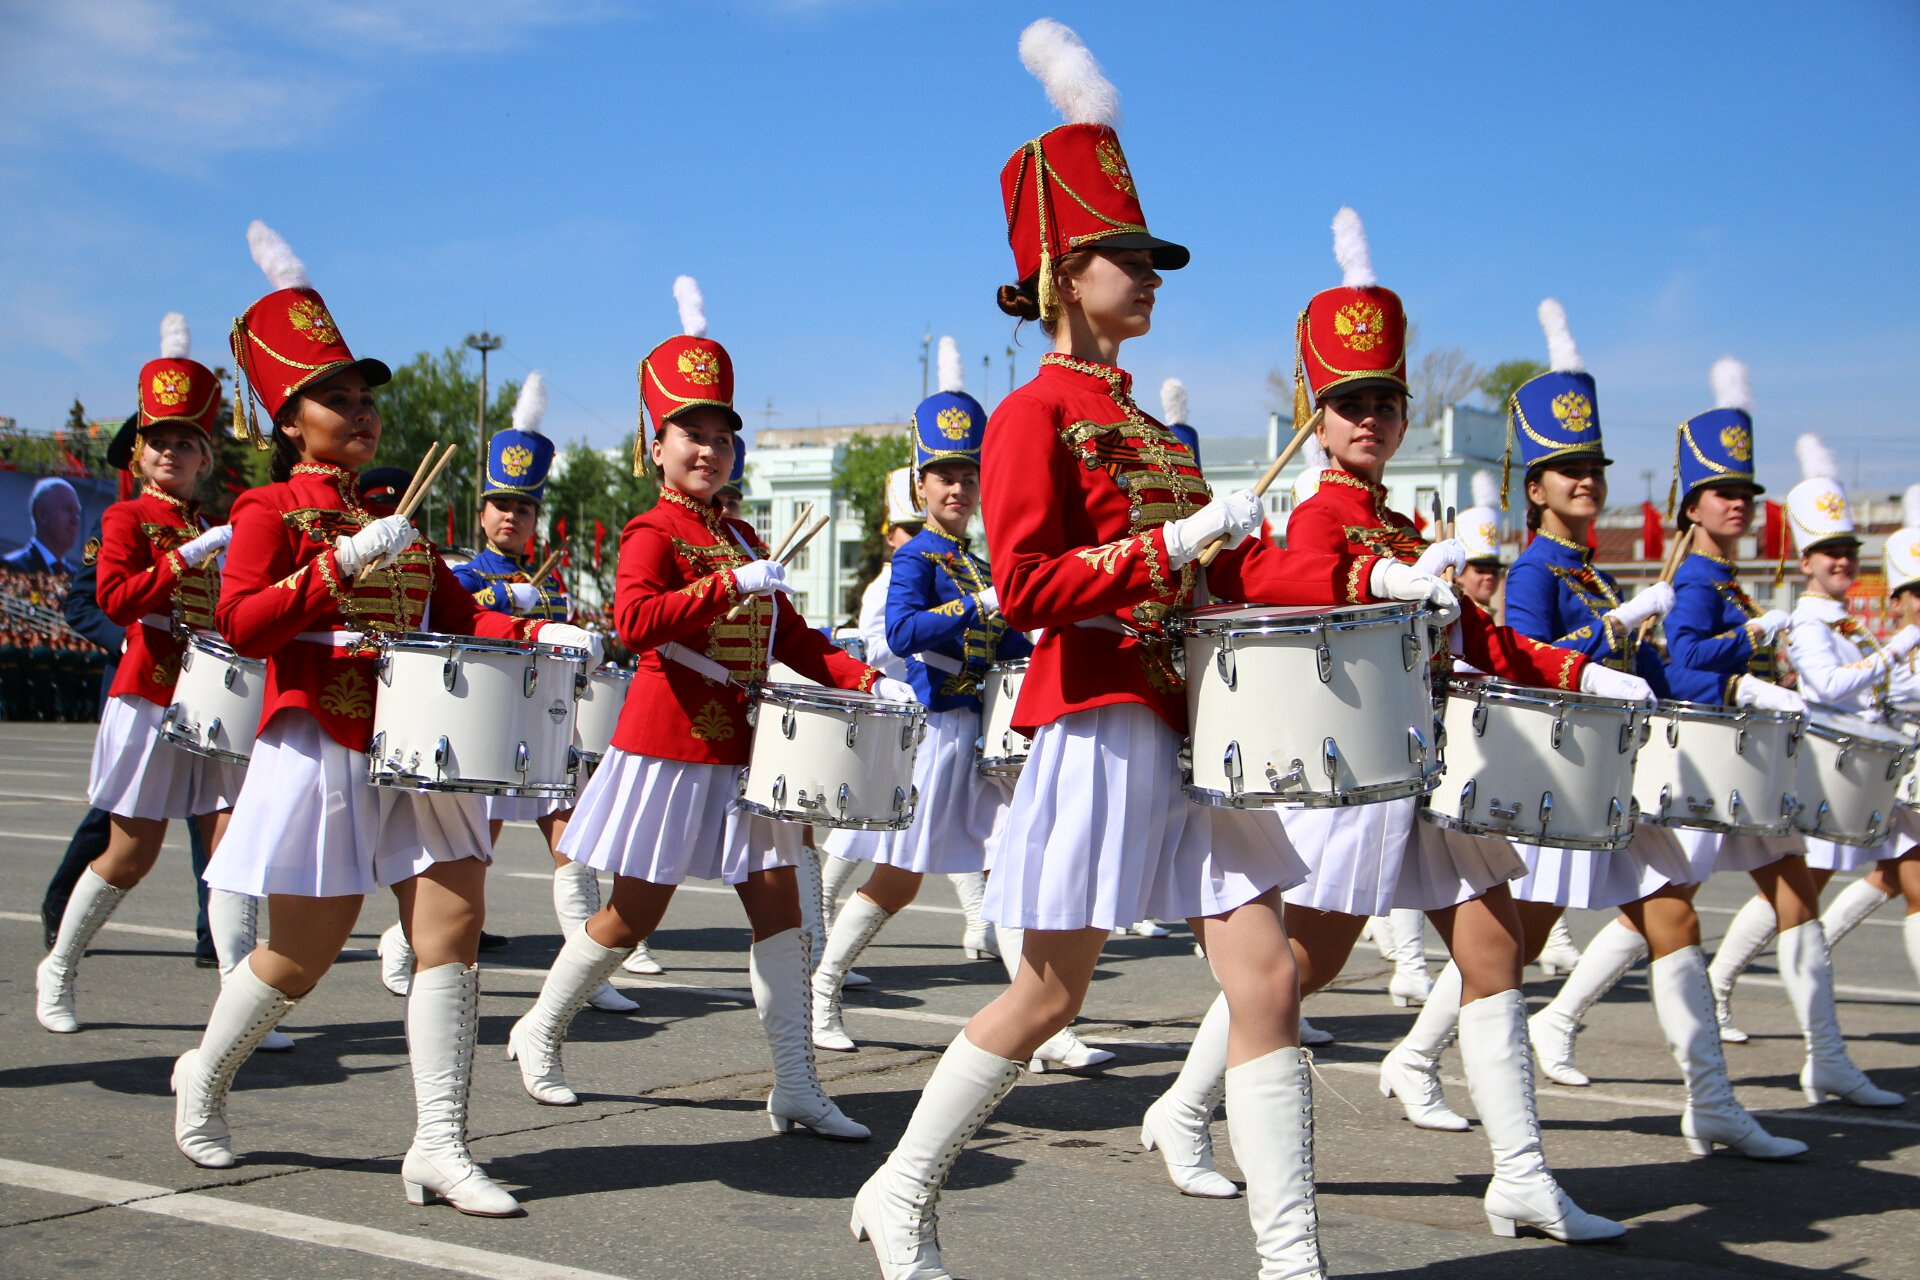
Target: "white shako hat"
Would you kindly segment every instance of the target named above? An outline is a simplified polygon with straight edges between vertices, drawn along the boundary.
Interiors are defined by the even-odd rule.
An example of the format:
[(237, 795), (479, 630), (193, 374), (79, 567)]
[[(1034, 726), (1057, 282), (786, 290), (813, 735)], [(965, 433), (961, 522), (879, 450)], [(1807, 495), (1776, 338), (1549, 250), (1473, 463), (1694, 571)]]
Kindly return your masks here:
[(1802, 554), (1823, 543), (1844, 541), (1859, 543), (1846, 494), (1839, 478), (1839, 467), (1832, 453), (1819, 436), (1809, 433), (1797, 437), (1795, 449), (1803, 477), (1788, 493), (1786, 503), (1795, 550)]
[(883, 533), (900, 524), (920, 524), (925, 522), (926, 515), (919, 507), (914, 484), (913, 467), (903, 467), (889, 473), (885, 484), (885, 502), (886, 512), (883, 525)]
[(1313, 496), (1318, 490), (1322, 471), (1329, 465), (1330, 459), (1317, 434), (1308, 434), (1299, 452), (1305, 467), (1293, 483), (1294, 505), (1296, 508)]
[(1456, 537), (1462, 543), (1468, 563), (1486, 562), (1503, 563), (1498, 483), (1490, 472), (1482, 470), (1474, 473), (1469, 480), (1475, 504), (1456, 515)]
[(1909, 487), (1903, 496), (1903, 526), (1887, 537), (1884, 554), (1887, 588), (1890, 595), (1906, 587), (1920, 586), (1920, 483)]

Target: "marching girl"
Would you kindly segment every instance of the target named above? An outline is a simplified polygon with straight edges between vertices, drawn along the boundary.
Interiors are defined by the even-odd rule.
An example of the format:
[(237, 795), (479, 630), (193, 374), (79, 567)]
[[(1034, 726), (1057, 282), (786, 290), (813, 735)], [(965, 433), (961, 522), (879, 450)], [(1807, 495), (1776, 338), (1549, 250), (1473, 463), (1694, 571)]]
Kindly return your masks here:
[(564, 857), (615, 877), (609, 902), (566, 940), (533, 1007), (510, 1031), (508, 1056), (518, 1060), (526, 1093), (542, 1105), (577, 1106), (560, 1061), (567, 1026), (591, 994), (658, 924), (679, 885), (688, 878), (720, 880), (736, 889), (751, 924), (750, 972), (753, 995), (772, 1053), (776, 1080), (766, 1108), (776, 1133), (802, 1126), (824, 1137), (860, 1142), (870, 1131), (846, 1117), (821, 1089), (815, 1068), (800, 899), (794, 869), (805, 828), (750, 814), (738, 804), (738, 780), (753, 739), (745, 684), (763, 680), (773, 659), (820, 683), (911, 702), (913, 691), (837, 649), (777, 596), (788, 589), (783, 565), (770, 559), (749, 525), (722, 517), (715, 498), (729, 476), (739, 418), (732, 405), (734, 372), (726, 349), (708, 337), (698, 286), (684, 275), (675, 282), (685, 333), (660, 343), (639, 365), (641, 396), (654, 436), (636, 435), (636, 468), (643, 443), (661, 484), (659, 502), (622, 531), (614, 614), (617, 632), (639, 661), (609, 752), (584, 789), (559, 847)]
[[(161, 323), (161, 358), (145, 363), (139, 375), (139, 413), (132, 468), (142, 483), (138, 495), (111, 505), (103, 515), (95, 562), (98, 603), (112, 621), (126, 628), (125, 646), (95, 740), (88, 791), (90, 806), (111, 814), (108, 847), (83, 871), (64, 910), (53, 946), (36, 971), (36, 1019), (49, 1032), (76, 1033), (75, 990), (80, 962), (90, 941), (159, 857), (169, 819), (192, 819), (210, 849), (218, 846), (246, 770), (172, 745), (161, 737), (162, 718), (172, 698), (185, 646), (175, 627), (212, 628), (221, 579), (215, 558), (231, 538), (230, 526), (207, 529), (194, 496), (197, 483), (212, 463), (212, 433), (219, 412), (220, 386), (210, 369), (191, 359), (187, 323), (179, 313), (169, 313)], [(222, 903), (212, 931), (231, 950), (236, 903)]]
[[(919, 805), (909, 829), (863, 853), (874, 863), (871, 876), (838, 915), (814, 981), (814, 1034), (816, 1047), (848, 1052), (855, 1047), (840, 1021), (840, 978), (887, 921), (913, 901), (926, 874), (983, 873), (1006, 816), (1009, 787), (976, 771), (974, 747), (981, 734), (981, 685), (992, 662), (1028, 657), (1033, 646), (1000, 615), (987, 563), (969, 546), (968, 527), (980, 500), (979, 449), (986, 424), (985, 410), (961, 388), (961, 359), (950, 338), (941, 343), (941, 389), (915, 409), (916, 493), (927, 516), (927, 527), (894, 554), (887, 607), (887, 646), (903, 657), (917, 698), (929, 708), (927, 735), (914, 762)], [(1111, 1060), (1112, 1053), (1087, 1047), (1065, 1029), (1034, 1054), (1034, 1069), (1082, 1069)], [(1019, 968), (1019, 934), (1010, 928), (1001, 949), (1011, 977)]]
[[(1849, 613), (1845, 601), (1859, 574), (1860, 547), (1835, 459), (1817, 436), (1801, 435), (1795, 445), (1804, 478), (1789, 493), (1785, 504), (1806, 585), (1794, 609), (1787, 643), (1801, 693), (1812, 702), (1877, 721), (1889, 705), (1914, 701), (1915, 683), (1911, 656), (1920, 640), (1920, 628), (1908, 623), (1883, 645), (1866, 626)], [(1920, 930), (1913, 913), (1920, 910), (1920, 820), (1912, 809), (1898, 806), (1887, 838), (1876, 847), (1856, 847), (1808, 836), (1806, 861), (1816, 892), (1823, 892), (1835, 872), (1865, 870), (1869, 873), (1847, 886), (1821, 915), (1820, 922), (1829, 948), (1897, 893), (1906, 896), (1910, 955)], [(1738, 976), (1775, 935), (1775, 915), (1766, 898), (1757, 896), (1747, 902), (1728, 927), (1711, 969), (1714, 992), (1726, 1008)], [(1721, 1027), (1722, 1038), (1738, 1043), (1748, 1037), (1728, 1022)], [(1887, 540), (1890, 580), (1899, 548), (1899, 533)]]
[[(1529, 1021), (1535, 1060), (1548, 1078), (1570, 1086), (1590, 1083), (1572, 1064), (1572, 1033), (1591, 1001), (1584, 994), (1596, 975), (1610, 974), (1606, 986), (1651, 950), (1651, 993), (1656, 1015), (1686, 1084), (1687, 1102), (1680, 1129), (1693, 1151), (1705, 1155), (1716, 1142), (1755, 1159), (1781, 1159), (1802, 1154), (1805, 1144), (1771, 1136), (1741, 1107), (1732, 1090), (1717, 1035), (1698, 922), (1691, 901), (1698, 875), (1672, 831), (1649, 823), (1637, 826), (1627, 847), (1613, 852), (1515, 844), (1527, 870), (1511, 887), (1521, 928), (1523, 961), (1539, 953), (1567, 907), (1620, 910), (1621, 916), (1603, 928), (1554, 1001)], [(1636, 674), (1661, 696), (1671, 696), (1664, 668), (1653, 648), (1637, 641), (1641, 625), (1671, 610), (1674, 590), (1662, 580), (1623, 600), (1613, 578), (1595, 566), (1587, 542), (1608, 493), (1595, 381), (1580, 359), (1559, 302), (1547, 298), (1539, 309), (1553, 368), (1519, 387), (1509, 403), (1509, 458), (1516, 442), (1523, 463), (1528, 528), (1535, 534), (1512, 569), (1505, 598), (1508, 623), (1527, 636), (1583, 653), (1611, 670)], [(1442, 1100), (1437, 1060), (1456, 1029), (1460, 976), (1451, 964), (1410, 1032), (1382, 1063), (1382, 1087), (1398, 1094), (1413, 1124), (1430, 1129), (1465, 1130), (1468, 1124)]]
[[(451, 571), (482, 609), (519, 618), (564, 622), (571, 620), (574, 606), (556, 572), (535, 583), (528, 576), (537, 566), (528, 558), (555, 452), (553, 442), (539, 430), (548, 403), (542, 374), (533, 370), (519, 391), (510, 428), (497, 433), (490, 441), (480, 522), (486, 545), (468, 561)], [(554, 859), (553, 901), (563, 934), (577, 930), (599, 907), (599, 882), (592, 870), (561, 857), (556, 848), (573, 808), (564, 801), (532, 797), (485, 796), (491, 843), (496, 844), (505, 820), (535, 821)], [(400, 924), (384, 931), (379, 942), (383, 982), (396, 995), (406, 995), (414, 961)], [(630, 1012), (640, 1007), (606, 982), (588, 1000), (593, 1007), (612, 1012)]]
[[(1624, 1232), (1619, 1223), (1582, 1211), (1558, 1185), (1543, 1157), (1521, 982), (1520, 927), (1506, 882), (1525, 869), (1511, 845), (1416, 821), (1417, 802), (1408, 799), (1334, 809), (1280, 809), (1277, 818), (1312, 866), (1309, 880), (1287, 893), (1287, 929), (1309, 994), (1338, 976), (1366, 919), (1398, 906), (1426, 911), (1455, 960), (1446, 975), (1459, 975), (1459, 991), (1437, 984), (1427, 1004), (1457, 1004), (1462, 1054), (1469, 1087), (1493, 1151), (1495, 1174), (1484, 1199), (1487, 1218), (1495, 1233), (1510, 1236), (1523, 1223), (1570, 1244), (1614, 1238)], [(1376, 283), (1359, 217), (1343, 207), (1332, 226), (1345, 283), (1315, 295), (1297, 323), (1296, 419), (1306, 421), (1308, 388), (1323, 415), (1319, 436), (1330, 460), (1312, 497), (1291, 513), (1287, 534), (1290, 549), (1404, 557), (1418, 573), (1460, 568), (1466, 556), (1457, 539), (1426, 545), (1409, 518), (1387, 508), (1382, 475), (1406, 433), (1405, 317), (1397, 295)], [(1518, 683), (1634, 700), (1651, 699), (1646, 682), (1497, 625), (1479, 608), (1468, 608), (1447, 629), (1447, 651), (1479, 671)], [(1187, 1169), (1209, 1168), (1203, 1134), (1219, 1064), (1215, 1011), (1208, 1014), (1178, 1081), (1147, 1115), (1146, 1134), (1164, 1147), (1176, 1184)], [(1382, 1074), (1383, 1092), (1422, 1088), (1422, 1081)], [(1435, 656), (1438, 671), (1452, 668), (1444, 652)]]
[(943, 1054), (895, 1151), (855, 1197), (851, 1230), (872, 1243), (885, 1278), (944, 1278), (934, 1210), (952, 1163), (1040, 1047), (1078, 1013), (1109, 931), (1140, 919), (1185, 917), (1205, 947), (1232, 1009), (1224, 1093), (1246, 1136), (1237, 1146), (1264, 1277), (1320, 1275), (1311, 1156), (1311, 1090), (1305, 1054), (1297, 1046), (1298, 995), (1278, 894), (1304, 872), (1280, 825), (1256, 815), (1190, 805), (1180, 791), (1176, 758), (1186, 726), (1185, 697), (1164, 619), (1194, 600), (1201, 549), (1223, 537), (1229, 549), (1207, 570), (1215, 597), (1294, 605), (1452, 597), (1440, 582), (1376, 555), (1286, 553), (1257, 538), (1262, 506), (1251, 490), (1212, 498), (1187, 447), (1135, 404), (1118, 358), (1123, 341), (1149, 331), (1160, 270), (1185, 266), (1189, 251), (1150, 235), (1111, 119), (1118, 96), (1072, 31), (1044, 19), (1022, 33), (1021, 56), (1071, 121), (1022, 146), (1003, 167), (1002, 186), (1019, 283), (1000, 289), (1002, 310), (1040, 323), (1054, 341), (1034, 380), (1002, 401), (987, 430), (982, 479), (998, 603), (1011, 628), (1044, 628), (1017, 703), (1014, 727), (1033, 737), (989, 879), (986, 914), (996, 925), (1024, 929), (1022, 962), (1010, 987), (971, 1020)]
[(206, 878), (211, 888), (269, 898), (271, 934), (224, 986), (198, 1046), (175, 1065), (176, 1144), (195, 1164), (218, 1169), (234, 1164), (224, 1102), (236, 1071), (260, 1040), (328, 971), (351, 932), (366, 893), (391, 886), (418, 961), (404, 1015), (416, 1100), (416, 1132), (402, 1163), (403, 1190), (414, 1205), (440, 1195), (464, 1213), (507, 1217), (519, 1204), (475, 1163), (467, 1146), (466, 1120), (478, 1020), (479, 973), (475, 961), (490, 847), (479, 797), (376, 788), (365, 780), (376, 689), (376, 637), (423, 630), (575, 645), (597, 654), (598, 639), (574, 627), (482, 611), (401, 514), (375, 519), (360, 504), (356, 473), (374, 457), (382, 429), (371, 391), (391, 376), (383, 362), (354, 358), (303, 266), (277, 234), (257, 221), (248, 228), (255, 259), (275, 288), (234, 323), (234, 358), (272, 422), (271, 482), (237, 501), (219, 629), (239, 654), (266, 659), (266, 699), (260, 731), (226, 844), (213, 856)]

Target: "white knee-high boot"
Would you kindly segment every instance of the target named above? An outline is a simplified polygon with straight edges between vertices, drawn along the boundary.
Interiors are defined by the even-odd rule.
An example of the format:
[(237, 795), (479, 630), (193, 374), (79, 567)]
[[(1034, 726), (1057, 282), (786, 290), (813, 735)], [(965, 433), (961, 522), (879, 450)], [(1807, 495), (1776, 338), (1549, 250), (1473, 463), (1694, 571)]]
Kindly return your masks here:
[(397, 922), (382, 932), (377, 945), (377, 954), (380, 966), (379, 976), (383, 986), (393, 995), (404, 997), (408, 995), (414, 973), (415, 957), (402, 925)]
[(1596, 935), (1552, 1001), (1529, 1019), (1528, 1027), (1540, 1072), (1557, 1083), (1578, 1087), (1589, 1085), (1591, 1080), (1574, 1065), (1574, 1043), (1583, 1015), (1635, 965), (1649, 953), (1644, 938), (1616, 917)]
[(842, 983), (848, 970), (893, 914), (856, 892), (835, 920), (818, 967), (812, 975), (812, 1042), (817, 1049), (839, 1052), (852, 1052), (856, 1046), (844, 1029), (841, 1010)]
[(1902, 1105), (1903, 1095), (1877, 1087), (1850, 1059), (1838, 1021), (1833, 994), (1831, 969), (1825, 934), (1818, 921), (1811, 921), (1778, 934), (1780, 975), (1805, 1037), (1808, 1055), (1798, 1080), (1809, 1103), (1820, 1104), (1829, 1094), (1857, 1106), (1882, 1108)]
[(468, 1145), (468, 1114), (478, 1028), (479, 967), (452, 962), (416, 972), (406, 1008), (406, 1034), (416, 1097), (416, 1134), (402, 1164), (403, 1189), (409, 1204), (426, 1205), (429, 1194), (441, 1196), (464, 1214), (492, 1217), (517, 1216), (522, 1210), (513, 1196), (493, 1182), (474, 1160)]
[[(1052, 1071), (1067, 1072), (1083, 1071), (1110, 1062), (1115, 1056), (1112, 1052), (1085, 1045), (1069, 1026), (1054, 1035), (1036, 1051), (1027, 1067), (1036, 1074)], [(1016, 978), (1020, 966), (1024, 935), (1024, 929), (997, 926), (1001, 960), (1008, 973), (1010, 982)]]
[(1020, 1077), (1021, 1065), (975, 1047), (962, 1032), (949, 1046), (924, 1089), (902, 1138), (883, 1166), (861, 1188), (854, 1201), (850, 1229), (857, 1240), (871, 1240), (884, 1280), (952, 1280), (939, 1251), (936, 1206), (944, 1183), (958, 1155)]
[(1214, 1162), (1210, 1123), (1224, 1096), (1230, 1015), (1223, 993), (1210, 1004), (1172, 1086), (1151, 1105), (1144, 1116), (1140, 1140), (1145, 1151), (1160, 1150), (1170, 1179), (1183, 1194), (1204, 1198), (1236, 1198), (1240, 1192), (1233, 1182), (1218, 1172)]
[(1485, 1198), (1485, 1211), (1494, 1234), (1513, 1237), (1518, 1225), (1529, 1225), (1562, 1242), (1576, 1243), (1612, 1239), (1625, 1232), (1619, 1223), (1582, 1211), (1558, 1185), (1545, 1160), (1538, 1117), (1526, 1019), (1520, 991), (1509, 990), (1463, 1005), (1459, 1016), (1461, 1052), (1470, 1092), (1493, 1153), (1494, 1175)]
[(1830, 950), (1860, 923), (1888, 902), (1891, 896), (1863, 877), (1853, 882), (1840, 891), (1819, 918)]
[[(555, 913), (564, 938), (584, 928), (586, 922), (601, 908), (601, 888), (595, 868), (579, 863), (568, 861), (555, 866), (553, 878), (553, 898)], [(603, 981), (589, 996), (587, 1004), (601, 1011), (624, 1013), (636, 1011), (640, 1006), (624, 995), (608, 981)]]
[(36, 1017), (42, 1027), (54, 1033), (72, 1033), (81, 1029), (75, 1012), (75, 989), (79, 964), (90, 942), (130, 891), (110, 885), (89, 866), (82, 871), (64, 911), (54, 946), (36, 969)]
[(965, 919), (962, 947), (967, 960), (995, 959), (999, 954), (992, 925), (984, 919), (982, 912), (987, 879), (982, 872), (951, 873), (948, 877), (955, 890)]
[(1308, 1054), (1300, 1048), (1283, 1048), (1226, 1071), (1225, 1094), (1235, 1158), (1247, 1180), (1246, 1199), (1261, 1264), (1259, 1280), (1324, 1280), (1326, 1271), (1317, 1236), (1317, 1210), (1313, 1171), (1313, 1106)]
[(825, 1093), (819, 1081), (812, 1037), (810, 988), (798, 929), (790, 929), (753, 944), (750, 949), (750, 978), (755, 1004), (772, 1053), (775, 1081), (766, 1106), (774, 1132), (789, 1133), (796, 1123), (823, 1137), (844, 1141), (864, 1141), (871, 1136), (867, 1127), (847, 1118)]
[(1691, 946), (1655, 960), (1651, 967), (1651, 985), (1656, 1014), (1686, 1086), (1687, 1102), (1681, 1123), (1683, 1136), (1694, 1154), (1709, 1155), (1717, 1142), (1755, 1160), (1781, 1160), (1805, 1153), (1805, 1143), (1771, 1136), (1739, 1103), (1731, 1086), (1715, 1019), (1705, 956), (1700, 946)]
[(1389, 996), (1396, 1007), (1424, 1004), (1434, 985), (1427, 968), (1424, 939), (1425, 915), (1420, 911), (1408, 909), (1393, 909), (1387, 919), (1391, 938), (1392, 955), (1388, 957), (1395, 966), (1389, 981)]
[(1730, 923), (1709, 965), (1710, 986), (1715, 1000), (1716, 1018), (1722, 1040), (1728, 1043), (1744, 1043), (1750, 1038), (1746, 1033), (1733, 1025), (1731, 1019), (1731, 995), (1737, 979), (1774, 938), (1777, 928), (1777, 919), (1772, 907), (1764, 897), (1755, 895), (1745, 902)]
[(1570, 973), (1579, 960), (1582, 953), (1573, 940), (1564, 914), (1551, 925), (1548, 937), (1537, 959), (1538, 964), (1547, 976), (1553, 976), (1557, 973)]
[(822, 857), (821, 875), (823, 912), (828, 919), (832, 919), (838, 912), (841, 898), (856, 873), (865, 863), (828, 854)]
[(170, 1088), (176, 1096), (176, 1146), (195, 1164), (209, 1168), (229, 1168), (234, 1162), (224, 1104), (236, 1071), (263, 1038), (298, 1002), (257, 978), (249, 964), (243, 963), (223, 982), (199, 1046), (181, 1055), (173, 1068)]
[(509, 1033), (507, 1059), (518, 1061), (524, 1090), (537, 1102), (551, 1106), (575, 1106), (580, 1102), (567, 1083), (562, 1062), (562, 1050), (568, 1025), (590, 996), (627, 955), (627, 950), (601, 947), (584, 928), (566, 939), (544, 982), (534, 1007), (516, 1021)]
[(1903, 927), (1904, 943), (1910, 966), (1914, 972), (1916, 981), (1920, 981), (1920, 914), (1909, 914), (1904, 918)]
[[(260, 899), (211, 888), (208, 899), (208, 923), (217, 958), (221, 983), (225, 985), (237, 967), (247, 961), (257, 945), (257, 928)], [(268, 1031), (258, 1044), (257, 1049), (264, 1052), (284, 1052), (294, 1048), (294, 1041), (276, 1028)]]
[(1450, 960), (1442, 971), (1407, 1037), (1389, 1053), (1380, 1066), (1379, 1087), (1383, 1097), (1399, 1097), (1410, 1122), (1423, 1129), (1458, 1132), (1469, 1130), (1469, 1122), (1451, 1109), (1445, 1101), (1439, 1076), (1439, 1057), (1457, 1035), (1462, 979), (1458, 965)]
[(815, 971), (823, 951), (831, 919), (825, 915), (820, 854), (811, 844), (802, 846), (795, 864), (797, 894), (801, 911), (800, 935), (804, 970), (810, 975)]

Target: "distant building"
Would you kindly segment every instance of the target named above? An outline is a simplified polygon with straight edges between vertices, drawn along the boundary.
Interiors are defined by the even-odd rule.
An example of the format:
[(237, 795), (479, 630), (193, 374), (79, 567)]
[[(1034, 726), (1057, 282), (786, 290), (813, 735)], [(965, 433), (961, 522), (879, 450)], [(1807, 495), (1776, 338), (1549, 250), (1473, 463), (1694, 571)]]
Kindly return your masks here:
[(906, 422), (803, 428), (763, 428), (757, 431), (747, 453), (743, 514), (769, 544), (784, 535), (802, 508), (811, 503), (816, 514), (832, 514), (833, 520), (789, 567), (796, 607), (814, 626), (825, 626), (850, 621), (865, 583), (859, 580), (859, 567), (868, 531), (861, 524), (846, 499), (834, 489), (834, 476), (849, 441), (861, 437), (906, 435)]

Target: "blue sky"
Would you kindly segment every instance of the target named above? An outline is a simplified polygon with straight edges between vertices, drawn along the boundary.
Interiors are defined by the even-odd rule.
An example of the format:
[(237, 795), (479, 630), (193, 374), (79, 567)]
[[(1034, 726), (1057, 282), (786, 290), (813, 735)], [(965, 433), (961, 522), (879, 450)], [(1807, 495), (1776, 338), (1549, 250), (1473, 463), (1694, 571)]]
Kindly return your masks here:
[[(1916, 126), (1920, 124), (1920, 7), (1909, 3), (1303, 4), (988, 3), (983, 0), (738, 0), (730, 4), (458, 0), (67, 0), (0, 12), (0, 415), (51, 427), (77, 394), (98, 417), (123, 412), (166, 309), (188, 314), (202, 358), (223, 357), (229, 319), (266, 289), (245, 248), (246, 221), (264, 217), (304, 258), (356, 351), (399, 361), (486, 325), (507, 337), (496, 370), (545, 369), (554, 391), (549, 433), (609, 445), (634, 421), (634, 363), (677, 326), (669, 283), (681, 271), (701, 279), (713, 330), (736, 356), (740, 405), (751, 426), (899, 419), (919, 398), (922, 330), (956, 335), (975, 391), (1004, 394), (1010, 326), (990, 300), (1010, 271), (996, 181), (1007, 154), (1056, 120), (1015, 53), (1023, 24), (1050, 15), (1077, 27), (1123, 92), (1125, 142), (1154, 231), (1192, 246), (1193, 267), (1169, 277), (1152, 335), (1124, 353), (1144, 390), (1183, 376), (1203, 435), (1261, 431), (1270, 368), (1291, 365), (1292, 319), (1311, 292), (1337, 282), (1327, 223), (1342, 202), (1365, 216), (1380, 278), (1402, 294), (1426, 344), (1459, 346), (1480, 363), (1545, 353), (1533, 314), (1542, 295), (1561, 297), (1599, 389), (1619, 501), (1641, 493), (1640, 469), (1670, 466), (1673, 423), (1709, 405), (1708, 365), (1727, 352), (1753, 365), (1762, 478), (1789, 484), (1793, 433), (1818, 429), (1872, 492), (1920, 480)], [(1028, 377), (1044, 344), (1029, 326), (1016, 365)]]

